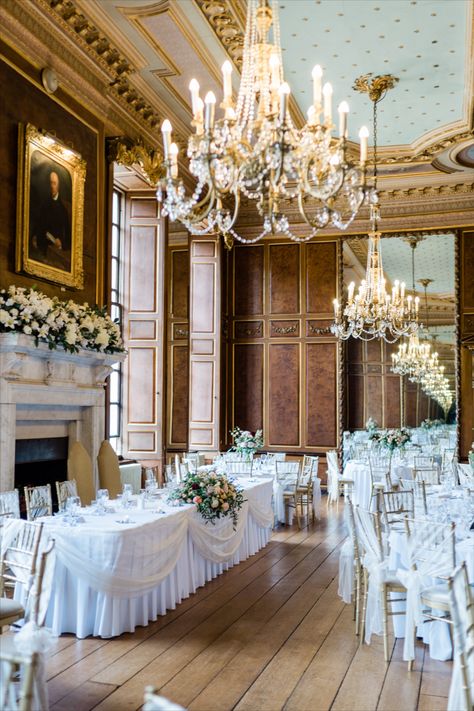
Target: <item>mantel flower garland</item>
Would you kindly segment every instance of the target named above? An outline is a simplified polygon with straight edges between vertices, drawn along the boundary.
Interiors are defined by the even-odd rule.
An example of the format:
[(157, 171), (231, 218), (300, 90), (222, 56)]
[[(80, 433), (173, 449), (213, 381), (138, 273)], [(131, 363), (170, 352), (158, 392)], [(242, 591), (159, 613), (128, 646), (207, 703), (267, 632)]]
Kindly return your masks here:
[(41, 341), (47, 343), (51, 350), (62, 347), (69, 352), (78, 352), (80, 348), (107, 353), (115, 353), (124, 351), (119, 327), (104, 310), (96, 306), (90, 306), (86, 303), (79, 305), (72, 301), (61, 301), (56, 297), (51, 298), (34, 288), (11, 287), (0, 290), (0, 333), (15, 332), (35, 337), (36, 346)]
[(216, 519), (228, 516), (232, 516), (234, 529), (238, 521), (238, 512), (242, 507), (244, 500), (243, 491), (227, 478), (225, 474), (219, 473), (214, 470), (207, 470), (187, 474), (183, 482), (178, 485), (170, 495), (170, 499), (180, 501), (184, 503), (194, 503), (197, 509), (206, 522), (210, 521), (214, 524)]

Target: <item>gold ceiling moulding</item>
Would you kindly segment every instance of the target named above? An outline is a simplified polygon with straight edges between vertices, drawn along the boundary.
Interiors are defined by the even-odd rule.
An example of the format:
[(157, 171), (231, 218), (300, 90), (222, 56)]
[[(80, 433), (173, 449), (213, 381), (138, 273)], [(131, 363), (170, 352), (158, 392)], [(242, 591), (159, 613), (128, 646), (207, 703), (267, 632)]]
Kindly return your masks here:
[(156, 187), (159, 181), (164, 176), (163, 165), (163, 156), (161, 152), (155, 149), (148, 148), (141, 142), (134, 143), (124, 137), (115, 137), (108, 140), (108, 158), (110, 162), (114, 161), (129, 168), (137, 168), (139, 172), (152, 188)]
[(239, 70), (242, 68), (244, 40), (244, 32), (243, 27), (234, 13), (230, 3), (226, 0), (194, 0), (205, 16), (212, 28), (214, 32)]
[(107, 73), (110, 77), (110, 88), (127, 107), (149, 127), (155, 128), (160, 121), (160, 117), (154, 109), (132, 86), (128, 77), (136, 70), (130, 63), (96, 26), (91, 23), (77, 8), (71, 0), (49, 0), (47, 5), (56, 17), (60, 18), (75, 39), (82, 47)]
[(395, 87), (399, 80), (400, 79), (391, 74), (379, 75), (374, 76), (373, 73), (368, 73), (357, 78), (354, 83), (353, 89), (361, 93), (366, 93), (372, 102), (377, 103), (385, 98), (387, 91)]

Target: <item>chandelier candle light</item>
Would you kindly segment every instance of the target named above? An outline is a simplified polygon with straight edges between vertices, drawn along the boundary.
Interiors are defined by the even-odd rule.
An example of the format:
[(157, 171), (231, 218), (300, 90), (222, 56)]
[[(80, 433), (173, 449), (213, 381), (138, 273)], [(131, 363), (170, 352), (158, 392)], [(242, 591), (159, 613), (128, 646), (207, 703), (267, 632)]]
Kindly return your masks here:
[[(384, 98), (388, 90), (399, 80), (391, 75), (376, 76), (372, 80), (369, 74), (358, 78), (353, 88), (368, 94), (373, 103), (374, 141), (374, 162), (373, 185), (369, 194), (370, 219), (372, 228), (368, 235), (369, 241), (366, 274), (366, 278), (362, 280), (356, 295), (354, 282), (349, 283), (347, 301), (343, 307), (337, 299), (333, 300), (335, 321), (331, 327), (332, 332), (342, 341), (351, 337), (369, 341), (380, 337), (390, 343), (397, 341), (401, 336), (415, 333), (418, 327), (419, 298), (405, 294), (405, 283), (395, 279), (391, 294), (387, 292), (386, 281), (383, 270), (380, 239), (382, 233), (378, 230), (379, 210), (379, 200), (377, 190), (377, 103)], [(361, 160), (366, 161), (368, 131), (361, 136)]]
[[(228, 60), (222, 65), (223, 99), (219, 106), (224, 112), (216, 119), (216, 96), (209, 91), (202, 102), (199, 84), (195, 78), (190, 83), (194, 133), (189, 137), (187, 153), (190, 171), (197, 181), (194, 192), (188, 197), (182, 179), (178, 178), (177, 149), (172, 141), (172, 129), (169, 120), (163, 121), (162, 128), (166, 176), (159, 184), (157, 198), (163, 207), (163, 214), (181, 223), (194, 235), (222, 233), (227, 247), (231, 247), (235, 239), (248, 243), (256, 242), (268, 234), (281, 234), (299, 242), (308, 241), (327, 224), (343, 230), (352, 222), (365, 198), (368, 130), (361, 129), (360, 159), (357, 165), (347, 161), (347, 147), (349, 106), (344, 100), (338, 107), (338, 136), (333, 122), (332, 85), (324, 82), (322, 68), (317, 64), (312, 71), (313, 101), (307, 112), (307, 123), (299, 130), (293, 124), (289, 110), (290, 86), (284, 81), (277, 0), (248, 0), (241, 83), (235, 104), (232, 89), (232, 65)], [(244, 239), (235, 229), (242, 196), (254, 202), (262, 221), (262, 231), (253, 239)], [(282, 204), (296, 199), (301, 219), (311, 228), (307, 236), (299, 237), (290, 228), (290, 222)]]

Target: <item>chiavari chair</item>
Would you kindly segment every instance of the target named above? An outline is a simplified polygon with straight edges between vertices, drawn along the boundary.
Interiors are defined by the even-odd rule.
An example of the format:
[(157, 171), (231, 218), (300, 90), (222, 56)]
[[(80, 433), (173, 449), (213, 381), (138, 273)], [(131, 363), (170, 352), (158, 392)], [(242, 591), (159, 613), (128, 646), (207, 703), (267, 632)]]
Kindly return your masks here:
[[(434, 578), (438, 580), (446, 580), (452, 573), (455, 567), (455, 524), (439, 524), (432, 521), (413, 520), (406, 517), (405, 523), (410, 571), (401, 576), (406, 578), (407, 587), (414, 586), (418, 593), (415, 601), (413, 595), (408, 596), (409, 603), (407, 607), (404, 652), (404, 659), (408, 661), (409, 671), (413, 667), (416, 626), (423, 621), (440, 620), (444, 622), (451, 622), (449, 615), (450, 611), (449, 590), (446, 582), (439, 582), (433, 585), (423, 586), (420, 581), (424, 578)], [(439, 614), (434, 614), (427, 610), (433, 610)]]
[(384, 522), (388, 530), (395, 524), (403, 524), (405, 516), (414, 517), (414, 495), (412, 491), (386, 491), (381, 493), (382, 514)]
[[(390, 593), (406, 593), (406, 588), (399, 580), (396, 573), (386, 569), (386, 557), (385, 548), (383, 543), (380, 516), (379, 512), (370, 512), (355, 505), (354, 510), (355, 526), (362, 554), (363, 572), (363, 606), (361, 622), (361, 633), (360, 644), (369, 643), (372, 632), (378, 633), (379, 618), (380, 610), (382, 614), (381, 624), (384, 644), (384, 661), (389, 662), (388, 629), (388, 617), (405, 613), (391, 609)], [(368, 616), (369, 609), (367, 605), (369, 594), (373, 603), (372, 620)], [(397, 599), (397, 603), (403, 600)]]
[(431, 455), (418, 455), (414, 457), (414, 469), (429, 468), (434, 468), (434, 457)]
[[(454, 650), (453, 659), (454, 657), (453, 672), (450, 694), (450, 701), (448, 708), (459, 708), (463, 711), (470, 711), (474, 706), (474, 594), (472, 586), (470, 586), (466, 564), (464, 561), (454, 572), (452, 576), (448, 581), (448, 585), (450, 600), (450, 611), (453, 624)], [(456, 695), (453, 699), (451, 691)]]
[(63, 511), (65, 509), (67, 500), (69, 497), (73, 497), (78, 496), (77, 484), (75, 480), (67, 480), (60, 482), (56, 480), (56, 490), (58, 503), (58, 507), (59, 511)]
[(4, 514), (8, 513), (11, 517), (16, 518), (20, 518), (20, 507), (19, 492), (17, 488), (13, 490), (6, 491), (4, 492), (0, 492), (0, 514)]
[[(34, 708), (49, 709), (44, 667), (46, 652), (49, 646), (48, 637), (44, 638), (41, 629), (44, 623), (52, 588), (54, 565), (54, 558), (52, 554), (55, 540), (51, 540), (46, 550), (38, 555), (38, 562), (28, 600), (28, 606), (25, 617), (26, 625), (17, 635), (5, 638), (0, 646), (0, 663), (2, 667), (2, 684), (0, 684), (0, 707), (12, 711), (30, 711)], [(18, 644), (23, 632), (28, 631), (28, 642), (22, 641)], [(17, 679), (20, 671), (20, 684), (18, 688)]]
[(298, 505), (301, 501), (297, 491), (300, 476), (301, 462), (295, 461), (276, 461), (275, 466), (276, 478), (283, 490), (283, 497), (285, 505), (289, 508), (294, 509), (298, 527), (301, 528), (301, 518)]
[(25, 498), (27, 517), (28, 521), (33, 521), (38, 518), (52, 515), (52, 502), (51, 487), (49, 483), (48, 484), (34, 487), (24, 487)]
[(423, 481), (427, 486), (440, 485), (440, 472), (438, 468), (423, 468), (419, 469), (415, 468), (414, 473), (414, 480), (419, 482)]
[[(0, 562), (0, 634), (3, 626), (7, 626), (24, 617), (33, 580), (36, 572), (38, 551), (43, 527), (42, 523), (19, 521), (19, 528), (15, 525), (13, 537), (5, 546)], [(24, 595), (24, 603), (4, 596), (5, 588), (14, 587), (17, 583), (23, 585)]]

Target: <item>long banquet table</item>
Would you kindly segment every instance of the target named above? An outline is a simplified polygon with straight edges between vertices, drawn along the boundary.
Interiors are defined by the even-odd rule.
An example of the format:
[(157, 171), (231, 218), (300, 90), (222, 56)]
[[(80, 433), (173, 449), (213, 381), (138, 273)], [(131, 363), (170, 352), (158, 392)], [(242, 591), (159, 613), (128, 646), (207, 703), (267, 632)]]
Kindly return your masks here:
[[(149, 509), (118, 510), (98, 517), (87, 510), (81, 512), (84, 521), (74, 526), (67, 525), (58, 517), (43, 518), (46, 539), (55, 538), (56, 564), (52, 594), (45, 624), (56, 634), (72, 633), (81, 639), (91, 635), (107, 638), (134, 631), (136, 626), (145, 625), (171, 609), (201, 586), (234, 565), (254, 554), (268, 543), (273, 523), (272, 497), (273, 479), (260, 479), (256, 481), (240, 481), (246, 495), (235, 531), (230, 516), (219, 520), (215, 524), (205, 523), (194, 505), (173, 506), (163, 503), (158, 504), (164, 513)], [(123, 523), (126, 514), (131, 521)], [(8, 521), (4, 530), (8, 534)]]

